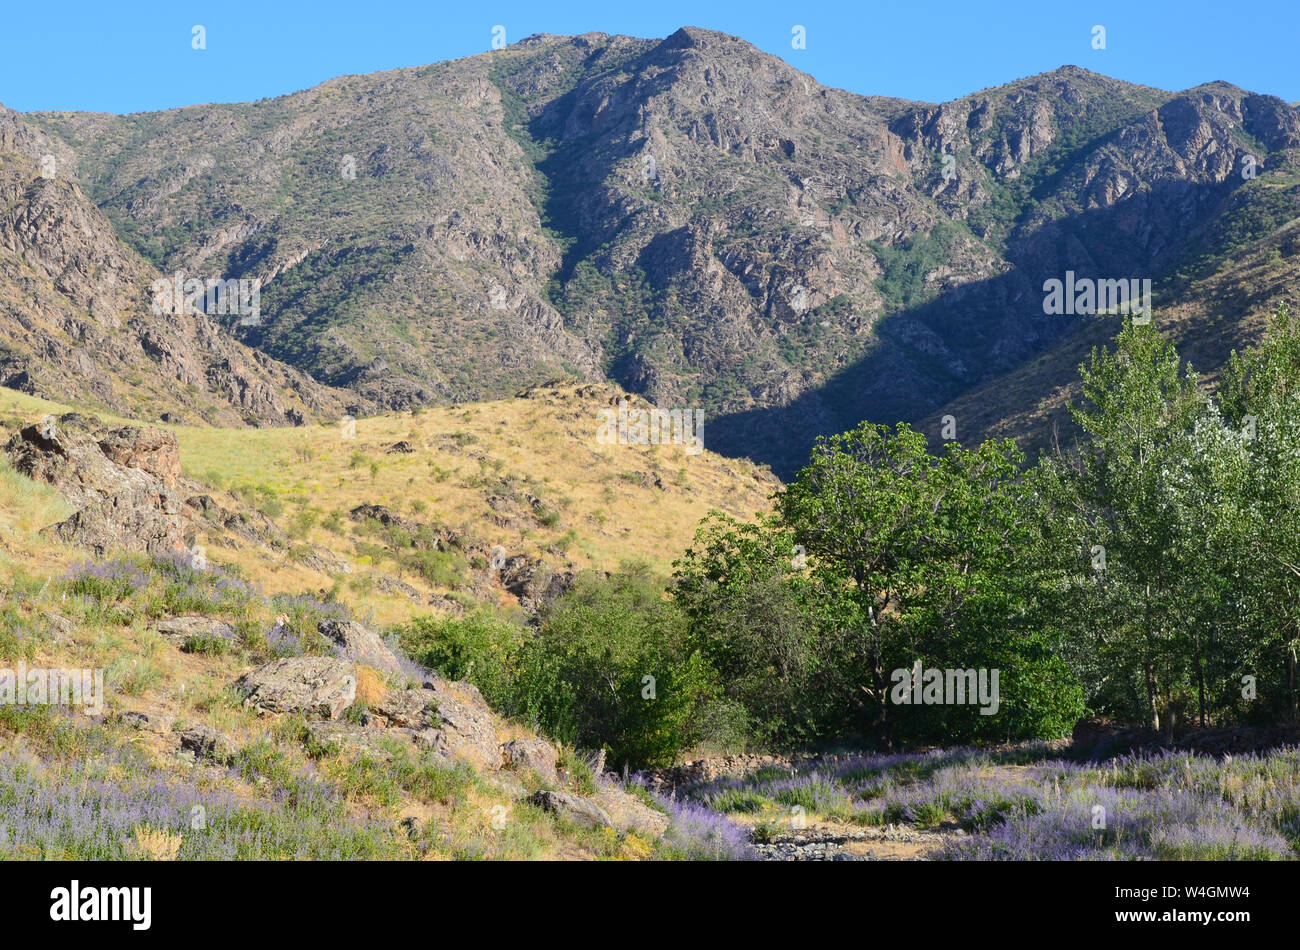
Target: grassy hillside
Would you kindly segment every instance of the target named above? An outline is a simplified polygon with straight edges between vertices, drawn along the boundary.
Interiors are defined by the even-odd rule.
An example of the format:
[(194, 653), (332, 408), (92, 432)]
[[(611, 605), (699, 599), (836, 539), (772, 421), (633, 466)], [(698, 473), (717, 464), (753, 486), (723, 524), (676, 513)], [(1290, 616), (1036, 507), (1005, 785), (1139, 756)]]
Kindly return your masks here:
[[(88, 716), (51, 706), (0, 704), (0, 778), (8, 791), (2, 853), (9, 857), (80, 859), (664, 859), (716, 857), (715, 819), (697, 827), (645, 793), (628, 794), (593, 772), (588, 758), (561, 744), (553, 777), (509, 761), (499, 768), (471, 762), (366, 718), (397, 692), (420, 689), (421, 668), (401, 657), (402, 674), (355, 662), (356, 700), (334, 723), (258, 711), (245, 702), (235, 680), (279, 657), (330, 657), (333, 649), (318, 627), (325, 618), (363, 619), (377, 631), (415, 615), (482, 602), (515, 603), (477, 552), (491, 547), (568, 572), (614, 569), (633, 559), (666, 571), (709, 507), (747, 516), (764, 506), (776, 483), (766, 470), (710, 455), (686, 456), (681, 446), (597, 445), (595, 410), (619, 394), (609, 388), (559, 385), (498, 402), (357, 420), (349, 438), (340, 425), (241, 431), (174, 426), (183, 467), (182, 497), (205, 492), (256, 530), (250, 537), (218, 532), (196, 538), (208, 551), (205, 570), (176, 555), (114, 555), (96, 560), (39, 532), (73, 510), (53, 489), (0, 465), (0, 666), (101, 671), (103, 705)], [(0, 423), (7, 432), (74, 408), (0, 390)], [(527, 726), (489, 712), (473, 686), (452, 682), (445, 689), (490, 717), (489, 742), (536, 741)], [(443, 551), (349, 513), (358, 505), (382, 505), (432, 537), (460, 539)], [(594, 826), (528, 797), (541, 792), (583, 797), (602, 808), (609, 823)], [(174, 617), (212, 632), (176, 636), (164, 628)], [(100, 415), (104, 424), (132, 421)]]
[[(287, 543), (231, 545), (225, 536), (199, 537), (210, 560), (233, 566), (270, 592), (329, 591), (379, 623), (397, 622), (425, 610), (434, 592), (511, 603), (482, 558), (487, 551), (544, 562), (551, 571), (617, 570), (624, 561), (639, 560), (666, 572), (710, 508), (745, 517), (765, 509), (778, 481), (763, 467), (706, 453), (688, 456), (681, 445), (598, 445), (596, 411), (618, 396), (613, 388), (559, 384), (512, 399), (357, 419), (351, 439), (341, 423), (288, 429), (229, 429), (171, 426), (178, 439), (183, 473), (230, 509), (262, 512), (286, 535)], [(83, 555), (45, 542), (36, 531), (68, 514), (54, 492), (8, 471), (0, 482), (0, 519), (9, 569), (52, 570)], [(439, 536), (453, 534), (462, 541), (444, 551), (420, 551), (368, 519), (355, 519), (349, 514), (360, 505), (379, 505)], [(72, 408), (0, 389), (0, 420), (9, 431)], [(417, 593), (396, 595), (384, 589), (383, 578), (395, 579)], [(103, 415), (104, 422), (129, 422)]]

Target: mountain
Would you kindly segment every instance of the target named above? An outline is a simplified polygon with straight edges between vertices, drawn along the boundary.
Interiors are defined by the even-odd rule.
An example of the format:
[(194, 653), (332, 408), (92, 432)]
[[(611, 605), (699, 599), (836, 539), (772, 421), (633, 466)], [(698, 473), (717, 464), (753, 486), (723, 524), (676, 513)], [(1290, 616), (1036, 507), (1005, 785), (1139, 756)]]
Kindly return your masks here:
[[(1151, 279), (1158, 317), (1179, 334), (1203, 322), (1209, 371), (1276, 300), (1296, 296), (1294, 222), (1300, 214), (1300, 111), (1281, 100), (1217, 82), (1176, 93), (1129, 84), (1069, 66), (937, 106), (835, 90), (737, 38), (689, 26), (660, 41), (599, 34), (540, 37), (455, 62), (338, 79), (277, 99), (122, 116), (44, 112), (20, 117), (32, 136), (42, 135), (123, 242), (159, 273), (262, 282), (262, 321), (227, 329), (255, 352), (308, 374), (333, 399), (345, 388), (359, 407), (394, 409), (494, 398), (560, 375), (612, 381), (658, 405), (704, 407), (709, 448), (764, 460), (787, 475), (804, 459), (813, 438), (867, 420), (930, 425), (951, 406), (963, 438), (1005, 430), (1040, 439), (1074, 373), (1079, 343), (1105, 333), (1105, 318), (1045, 316), (1043, 282), (1072, 273), (1094, 279)], [(1258, 287), (1242, 258), (1257, 259), (1271, 277)], [(1196, 295), (1219, 286), (1214, 303)]]
[(76, 183), (57, 172), (70, 161), (66, 148), (28, 127), (16, 113), (0, 108), (0, 385), (32, 394), (56, 396), (87, 407), (154, 418), (193, 418), (224, 425), (301, 424), (310, 414), (337, 418), (356, 397), (318, 384), (304, 374), (239, 343), (214, 320), (188, 313), (154, 314), (149, 290), (159, 275), (153, 266), (121, 242), (111, 225)]

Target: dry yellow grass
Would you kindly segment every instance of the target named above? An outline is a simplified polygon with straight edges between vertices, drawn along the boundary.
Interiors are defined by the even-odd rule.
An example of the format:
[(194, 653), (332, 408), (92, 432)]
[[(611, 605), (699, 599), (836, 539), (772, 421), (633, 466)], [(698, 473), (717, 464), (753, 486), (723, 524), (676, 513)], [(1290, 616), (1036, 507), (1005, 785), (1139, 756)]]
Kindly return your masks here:
[[(578, 386), (562, 385), (512, 399), (358, 419), (351, 430), (337, 422), (296, 428), (236, 429), (158, 425), (176, 433), (184, 475), (208, 487), (226, 507), (255, 506), (269, 514), (299, 549), (279, 552), (250, 545), (227, 547), (219, 537), (203, 538), (210, 561), (237, 565), (270, 593), (328, 590), (341, 581), (343, 597), (366, 619), (384, 625), (427, 611), (429, 595), (440, 590), (406, 565), (364, 545), (368, 539), (347, 513), (360, 504), (380, 504), (413, 521), (456, 531), (473, 543), (545, 561), (555, 570), (617, 570), (624, 561), (642, 561), (665, 572), (690, 541), (700, 520), (713, 508), (746, 518), (767, 508), (778, 482), (765, 467), (707, 452), (691, 456), (682, 445), (599, 445), (597, 412), (607, 404)], [(42, 540), (34, 532), (70, 513), (53, 492), (15, 474), (0, 474), (0, 523), (20, 535), (21, 545), (9, 559), (51, 570), (85, 555)], [(0, 389), (0, 421), (9, 430), (74, 408)], [(416, 599), (377, 590), (357, 580), (380, 574), (394, 577), (417, 591)], [(330, 552), (345, 570), (332, 574), (304, 566), (300, 553), (312, 549)], [(102, 421), (127, 424), (132, 421), (100, 414)], [(399, 442), (409, 443), (410, 452), (389, 452)], [(502, 511), (490, 505), (512, 497)], [(0, 545), (0, 569), (7, 554)]]
[[(353, 430), (338, 424), (283, 430), (234, 430), (176, 427), (185, 474), (208, 485), (274, 501), (264, 506), (296, 541), (333, 552), (359, 577), (376, 569), (414, 587), (423, 602), (436, 588), (400, 565), (355, 548), (357, 528), (346, 514), (363, 503), (381, 505), (412, 521), (449, 528), (482, 545), (546, 561), (558, 570), (616, 570), (624, 561), (641, 560), (665, 571), (690, 541), (700, 520), (714, 507), (744, 517), (766, 508), (778, 483), (765, 468), (707, 453), (689, 457), (681, 446), (600, 445), (595, 440), (597, 403), (583, 402), (571, 386), (524, 398), (358, 419)], [(258, 552), (218, 550), (218, 555), (241, 565), (272, 591), (328, 588), (333, 580), (283, 558), (269, 569)], [(356, 605), (375, 622), (396, 622), (420, 610), (412, 600), (351, 586)], [(537, 498), (541, 515), (522, 503), (502, 514), (488, 503), (512, 493)], [(409, 443), (411, 452), (389, 452), (399, 442)]]
[(373, 706), (382, 701), (388, 692), (388, 686), (382, 674), (378, 671), (368, 666), (358, 666), (356, 672), (356, 702), (368, 706)]

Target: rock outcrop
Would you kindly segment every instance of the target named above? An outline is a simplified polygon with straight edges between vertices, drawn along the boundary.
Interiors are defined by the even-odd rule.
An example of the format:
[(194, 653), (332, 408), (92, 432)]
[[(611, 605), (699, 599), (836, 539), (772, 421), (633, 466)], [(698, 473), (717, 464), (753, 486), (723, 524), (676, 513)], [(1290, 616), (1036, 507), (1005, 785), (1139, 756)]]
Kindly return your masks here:
[(545, 790), (536, 793), (529, 799), (531, 803), (577, 823), (593, 827), (614, 827), (614, 821), (606, 811), (591, 800), (571, 793)]
[(353, 667), (344, 661), (329, 657), (298, 656), (273, 660), (246, 674), (237, 681), (236, 688), (245, 695), (245, 704), (267, 712), (300, 714), (311, 718), (336, 719), (355, 701), (357, 685)]
[(364, 665), (387, 673), (400, 674), (404, 672), (397, 657), (378, 634), (355, 621), (327, 618), (318, 623), (318, 630), (334, 644), (336, 656), (354, 665)]
[(77, 511), (69, 518), (44, 530), (58, 539), (91, 549), (99, 557), (111, 551), (173, 552), (185, 550), (186, 509), (177, 491), (180, 467), (175, 436), (165, 430), (134, 427), (102, 428), (97, 421), (74, 413), (24, 428), (7, 442), (5, 452), (16, 471), (53, 486)]

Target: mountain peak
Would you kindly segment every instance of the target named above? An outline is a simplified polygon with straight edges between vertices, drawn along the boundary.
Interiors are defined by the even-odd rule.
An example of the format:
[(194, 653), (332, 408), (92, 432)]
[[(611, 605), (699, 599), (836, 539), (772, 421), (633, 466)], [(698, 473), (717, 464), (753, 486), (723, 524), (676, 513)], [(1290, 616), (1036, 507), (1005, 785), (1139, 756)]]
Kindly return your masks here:
[(668, 49), (691, 48), (703, 49), (737, 45), (752, 48), (751, 44), (735, 36), (722, 32), (690, 26), (683, 26), (663, 41), (662, 47)]

